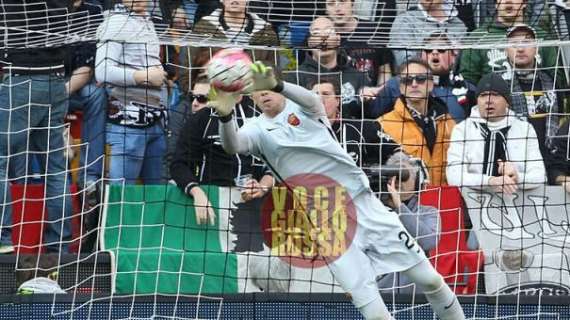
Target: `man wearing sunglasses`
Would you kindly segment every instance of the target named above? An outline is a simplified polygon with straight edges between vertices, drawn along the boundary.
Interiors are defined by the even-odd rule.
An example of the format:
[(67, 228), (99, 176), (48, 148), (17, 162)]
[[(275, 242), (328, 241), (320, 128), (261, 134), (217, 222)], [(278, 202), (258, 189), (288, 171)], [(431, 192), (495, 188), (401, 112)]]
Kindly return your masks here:
[[(216, 216), (206, 193), (199, 185), (204, 184), (230, 187), (236, 184), (236, 178), (251, 175), (251, 181), (245, 181), (252, 188), (246, 188), (242, 194), (233, 195), (231, 199), (242, 199), (248, 201), (261, 198), (273, 183), (273, 177), (267, 172), (263, 166), (255, 163), (253, 157), (244, 155), (229, 155), (222, 149), (218, 132), (218, 115), (212, 112), (211, 108), (205, 108), (209, 103), (208, 93), (210, 88), (207, 78), (203, 75), (198, 77), (190, 95), (192, 112), (187, 118), (181, 130), (172, 133), (177, 140), (176, 146), (170, 168), (171, 177), (182, 191), (189, 196), (193, 197), (196, 209), (196, 216), (198, 224), (214, 224)], [(245, 98), (239, 100), (235, 108), (238, 115), (236, 121), (240, 127), (249, 119), (260, 113), (254, 107), (244, 102)]]
[[(464, 80), (463, 76), (456, 72), (456, 62), (460, 51), (454, 49), (450, 49), (454, 44), (445, 34), (437, 32), (428, 36), (424, 41), (426, 47), (422, 52), (420, 56), (422, 60), (428, 63), (432, 71), (434, 78), (434, 87), (431, 94), (435, 97), (440, 98), (448, 108), (448, 111), (456, 122), (461, 122), (469, 115), (471, 107), (476, 104), (475, 91), (475, 86)], [(400, 87), (400, 78), (396, 77), (389, 80), (376, 97), (370, 112), (378, 117), (392, 110), (397, 99), (401, 96)]]
[(392, 111), (378, 118), (383, 130), (397, 142), (402, 145), (404, 152), (412, 156), (423, 160), (428, 168), (431, 183), (435, 185), (446, 184), (445, 169), (446, 157), (448, 146), (448, 141), (455, 123), (446, 106), (442, 100), (430, 94), (433, 89), (433, 75), (429, 66), (424, 60), (412, 59), (400, 66), (400, 89), (401, 95), (397, 100)]
[(167, 163), (171, 163), (177, 148), (177, 144), (180, 133), (189, 118), (203, 108), (207, 106), (208, 98), (208, 93), (210, 86), (204, 76), (198, 76), (197, 78), (193, 83), (192, 91), (190, 91), (177, 107), (170, 110), (168, 120), (170, 134), (168, 140)]

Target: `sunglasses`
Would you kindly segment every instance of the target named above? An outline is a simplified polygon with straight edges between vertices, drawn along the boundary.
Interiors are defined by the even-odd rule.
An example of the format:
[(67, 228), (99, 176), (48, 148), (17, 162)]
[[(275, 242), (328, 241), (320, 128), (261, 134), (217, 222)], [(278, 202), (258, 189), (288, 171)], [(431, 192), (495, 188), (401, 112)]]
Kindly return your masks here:
[(423, 51), (427, 54), (429, 54), (433, 52), (434, 51), (435, 51), (440, 54), (446, 53), (448, 51), (444, 49), (426, 49)]
[(190, 93), (190, 101), (192, 101), (195, 99), (198, 101), (196, 102), (203, 104), (208, 102), (209, 100), (207, 95), (199, 94), (194, 94)]
[(427, 80), (431, 80), (432, 78), (431, 76), (425, 75), (414, 75), (412, 76), (402, 76), (400, 80), (401, 83), (406, 85), (410, 85), (413, 84), (414, 80), (417, 84), (424, 84)]

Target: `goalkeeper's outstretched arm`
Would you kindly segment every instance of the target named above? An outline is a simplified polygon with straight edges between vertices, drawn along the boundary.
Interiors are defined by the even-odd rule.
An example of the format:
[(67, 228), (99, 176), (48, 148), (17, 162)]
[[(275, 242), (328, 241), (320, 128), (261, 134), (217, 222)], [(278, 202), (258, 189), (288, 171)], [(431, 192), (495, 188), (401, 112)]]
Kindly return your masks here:
[[(319, 96), (312, 92), (300, 86), (286, 82), (277, 79), (272, 68), (266, 66), (262, 63), (258, 61), (252, 65), (250, 82), (243, 91), (245, 93), (251, 93), (258, 91), (270, 90), (281, 94), (301, 107), (304, 112), (314, 117), (326, 117), (325, 109)], [(213, 105), (221, 116), (219, 129), (222, 146), (227, 153), (232, 154), (256, 154), (255, 146), (256, 136), (256, 130), (238, 129), (233, 117), (234, 96), (230, 94), (221, 94), (217, 96), (217, 102)]]
[(250, 82), (244, 90), (245, 93), (252, 93), (256, 91), (270, 90), (282, 94), (286, 98), (291, 100), (303, 108), (305, 112), (315, 116), (326, 116), (325, 109), (319, 96), (303, 87), (277, 79), (274, 70), (270, 67), (265, 66), (262, 62), (258, 61), (251, 65), (251, 71)]
[[(303, 111), (310, 114), (314, 116), (326, 116), (325, 110), (321, 100), (319, 96), (303, 87), (287, 82), (281, 82), (281, 87), (282, 89), (280, 93), (287, 98), (291, 100), (303, 108)], [(280, 89), (278, 86), (276, 89)]]
[(246, 131), (242, 130), (238, 130), (236, 123), (233, 118), (233, 112), (231, 114), (225, 117), (221, 117), (220, 120), (219, 130), (221, 142), (223, 148), (226, 153), (231, 154), (248, 154), (252, 152), (251, 140)]

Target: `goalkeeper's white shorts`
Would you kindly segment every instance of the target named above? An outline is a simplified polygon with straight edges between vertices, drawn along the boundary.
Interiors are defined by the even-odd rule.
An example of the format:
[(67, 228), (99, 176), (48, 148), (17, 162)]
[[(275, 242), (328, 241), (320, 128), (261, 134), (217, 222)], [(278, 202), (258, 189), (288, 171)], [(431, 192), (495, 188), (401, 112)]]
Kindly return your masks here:
[(400, 221), (398, 215), (384, 206), (372, 192), (363, 192), (354, 198), (357, 214), (357, 228), (354, 240), (347, 252), (329, 265), (330, 269), (338, 282), (351, 297), (356, 307), (362, 307), (380, 296), (375, 279), (377, 275), (402, 271), (409, 269), (426, 259), (425, 253), (414, 239), (406, 230)]

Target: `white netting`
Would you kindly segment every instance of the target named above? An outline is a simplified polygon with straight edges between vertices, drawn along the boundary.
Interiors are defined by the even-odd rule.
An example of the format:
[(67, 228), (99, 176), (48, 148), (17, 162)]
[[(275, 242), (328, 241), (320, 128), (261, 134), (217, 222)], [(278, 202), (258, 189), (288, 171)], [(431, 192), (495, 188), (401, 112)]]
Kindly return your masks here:
[[(447, 283), (460, 297), (468, 319), (564, 319), (570, 313), (552, 297), (570, 295), (570, 269), (568, 261), (568, 149), (567, 100), (569, 68), (568, 2), (558, 1), (490, 1), (300, 0), (278, 1), (127, 1), (115, 7), (108, 1), (32, 1), (0, 0), (0, 42), (4, 80), (0, 89), (0, 189), (2, 217), (2, 251), (15, 254), (0, 257), (0, 289), (7, 301), (38, 292), (47, 293), (28, 309), (0, 307), (16, 317), (46, 317), (42, 309), (55, 319), (350, 318), (360, 316), (340, 295), (344, 292), (331, 273), (329, 262), (302, 249), (349, 248), (351, 235), (340, 222), (318, 225), (321, 196), (307, 197), (314, 210), (287, 217), (287, 210), (277, 210), (281, 190), (276, 186), (263, 198), (249, 200), (243, 181), (253, 178), (268, 186), (282, 174), (258, 157), (226, 155), (221, 147), (216, 115), (197, 110), (207, 102), (208, 86), (201, 75), (209, 58), (220, 48), (239, 47), (278, 70), (281, 78), (319, 93), (338, 142), (371, 179), (372, 188), (384, 203), (400, 211), (400, 220), (419, 243), (399, 235), (406, 246), (423, 249)], [(420, 289), (402, 275), (375, 271), (377, 284), (390, 311), (399, 319), (430, 319), (435, 318)], [(513, 113), (496, 132), (484, 119), (495, 117), (493, 106), (487, 118), (477, 108), (477, 83), (490, 71), (505, 79)], [(264, 99), (245, 96), (234, 110), (239, 127), (262, 114)], [(391, 183), (403, 190), (398, 201), (385, 185)], [(265, 292), (285, 304), (283, 308), (263, 300)], [(298, 303), (313, 297), (325, 306), (311, 307)], [(302, 124), (293, 112), (287, 120), (292, 129)], [(531, 26), (511, 33), (505, 24)], [(314, 233), (331, 241), (312, 244)], [(486, 90), (504, 94), (496, 83)], [(494, 165), (498, 157), (511, 163)], [(301, 202), (299, 193), (288, 200)], [(401, 63), (416, 61), (400, 70)]]

